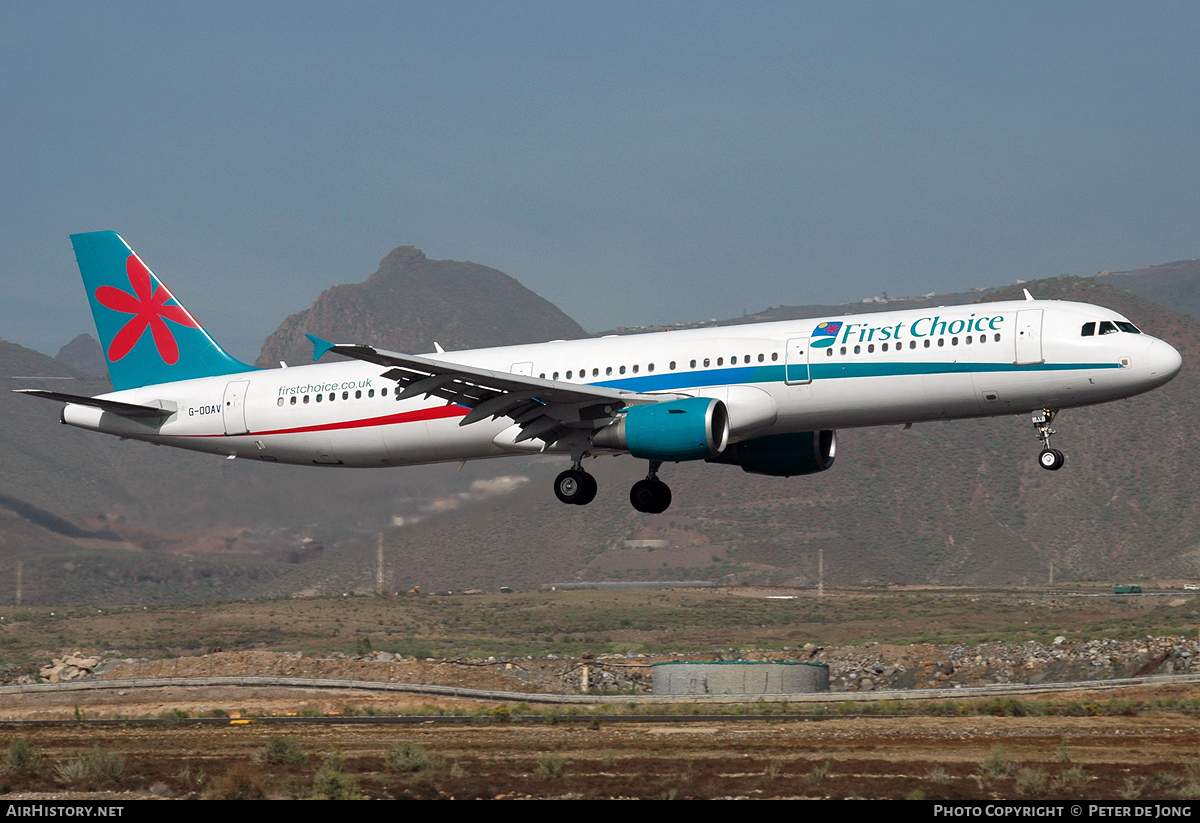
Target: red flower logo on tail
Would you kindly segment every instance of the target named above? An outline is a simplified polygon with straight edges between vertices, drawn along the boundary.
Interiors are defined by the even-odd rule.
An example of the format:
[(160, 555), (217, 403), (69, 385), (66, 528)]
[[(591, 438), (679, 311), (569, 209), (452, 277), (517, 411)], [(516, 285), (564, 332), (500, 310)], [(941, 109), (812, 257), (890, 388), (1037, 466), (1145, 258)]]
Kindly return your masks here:
[(163, 305), (174, 297), (161, 282), (154, 291), (150, 271), (136, 255), (132, 254), (127, 258), (126, 266), (130, 284), (134, 293), (130, 294), (111, 286), (101, 286), (95, 290), (95, 298), (102, 305), (117, 312), (134, 315), (114, 336), (106, 353), (110, 362), (119, 361), (131, 351), (149, 326), (158, 354), (167, 365), (173, 365), (179, 360), (179, 349), (174, 337), (164, 319), (191, 328), (200, 328), (199, 323), (180, 305)]

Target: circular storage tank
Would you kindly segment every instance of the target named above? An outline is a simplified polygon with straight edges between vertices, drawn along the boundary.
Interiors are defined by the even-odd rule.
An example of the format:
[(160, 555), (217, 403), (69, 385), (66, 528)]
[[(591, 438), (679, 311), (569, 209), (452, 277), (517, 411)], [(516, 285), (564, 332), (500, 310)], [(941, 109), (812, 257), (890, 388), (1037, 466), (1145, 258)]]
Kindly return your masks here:
[(802, 662), (751, 662), (740, 661), (695, 663), (681, 662), (665, 662), (652, 664), (652, 694), (664, 696), (677, 695), (770, 695), (815, 693), (829, 691), (829, 667), (825, 664)]

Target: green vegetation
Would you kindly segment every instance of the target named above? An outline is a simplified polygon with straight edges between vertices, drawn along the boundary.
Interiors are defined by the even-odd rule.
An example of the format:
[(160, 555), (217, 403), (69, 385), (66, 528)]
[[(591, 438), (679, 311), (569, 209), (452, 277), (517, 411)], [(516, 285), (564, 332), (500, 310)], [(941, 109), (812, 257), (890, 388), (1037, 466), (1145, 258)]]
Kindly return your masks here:
[(303, 752), (297, 743), (290, 738), (278, 734), (269, 739), (262, 753), (262, 759), (264, 763), (279, 765), (297, 765), (303, 763), (307, 760), (307, 754)]
[(41, 754), (34, 749), (27, 737), (17, 737), (10, 742), (6, 760), (3, 765), (5, 771), (35, 770), (41, 763)]
[(62, 783), (76, 786), (90, 784), (115, 784), (124, 776), (126, 768), (126, 760), (123, 755), (103, 750), (97, 745), (91, 752), (70, 759), (57, 765), (54, 771), (56, 779)]
[(408, 743), (394, 745), (389, 748), (384, 758), (385, 765), (388, 770), (403, 773), (413, 773), (431, 769), (434, 765), (434, 761), (421, 747)]
[(327, 756), (320, 770), (314, 778), (312, 798), (322, 800), (360, 800), (365, 798), (359, 790), (357, 781), (353, 778), (346, 774), (346, 766), (345, 761), (340, 751), (335, 750)]

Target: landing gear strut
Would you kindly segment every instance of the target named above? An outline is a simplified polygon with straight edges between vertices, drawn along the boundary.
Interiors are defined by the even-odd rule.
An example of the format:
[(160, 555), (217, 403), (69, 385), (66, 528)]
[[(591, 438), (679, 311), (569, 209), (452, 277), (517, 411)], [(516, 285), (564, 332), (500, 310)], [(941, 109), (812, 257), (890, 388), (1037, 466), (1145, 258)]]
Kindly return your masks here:
[(598, 486), (594, 477), (582, 469), (579, 463), (575, 463), (572, 468), (559, 474), (555, 481), (554, 490), (559, 500), (565, 504), (586, 505), (594, 499), (598, 490)]
[(670, 506), (672, 497), (669, 487), (663, 482), (657, 478), (657, 471), (661, 465), (661, 461), (651, 460), (649, 464), (649, 472), (646, 478), (635, 483), (632, 487), (630, 493), (630, 502), (635, 509), (640, 512), (654, 514), (663, 512)]
[(1065, 457), (1061, 451), (1050, 447), (1050, 438), (1055, 432), (1050, 426), (1059, 410), (1054, 409), (1043, 409), (1032, 413), (1032, 422), (1037, 430), (1037, 435), (1043, 447), (1038, 457), (1038, 461), (1042, 468), (1053, 471), (1060, 469), (1065, 464)]

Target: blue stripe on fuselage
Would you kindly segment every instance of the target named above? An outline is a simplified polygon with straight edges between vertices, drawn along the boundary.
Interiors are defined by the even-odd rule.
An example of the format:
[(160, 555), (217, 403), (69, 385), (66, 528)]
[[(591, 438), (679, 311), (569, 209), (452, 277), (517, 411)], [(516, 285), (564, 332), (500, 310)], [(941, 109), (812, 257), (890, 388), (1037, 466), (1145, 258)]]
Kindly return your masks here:
[[(840, 362), (829, 363), (814, 362), (807, 364), (813, 380), (974, 372), (988, 373), (1007, 372), (1039, 372), (1121, 368), (1119, 363), (1048, 363), (1018, 366), (1011, 363), (924, 362)], [(785, 379), (785, 368), (782, 364), (668, 373), (631, 377), (590, 384), (599, 386), (643, 393), (731, 385), (782, 383)]]

